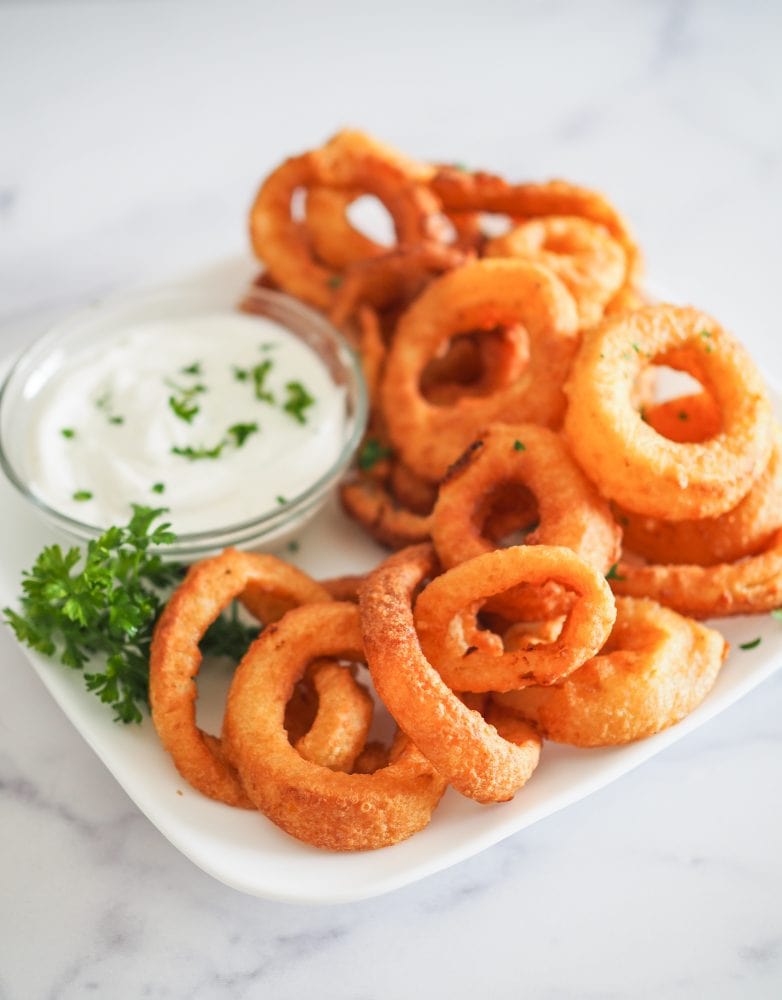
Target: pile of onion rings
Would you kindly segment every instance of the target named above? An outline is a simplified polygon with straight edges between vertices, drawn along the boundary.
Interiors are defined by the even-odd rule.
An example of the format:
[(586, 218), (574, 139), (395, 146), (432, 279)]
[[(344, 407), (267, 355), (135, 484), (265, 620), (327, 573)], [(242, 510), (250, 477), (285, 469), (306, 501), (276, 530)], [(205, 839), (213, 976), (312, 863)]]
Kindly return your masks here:
[[(372, 849), (395, 843), (426, 827), (447, 785), (479, 804), (509, 800), (533, 778), (546, 740), (587, 747), (618, 745), (647, 737), (684, 719), (709, 694), (728, 653), (720, 631), (694, 619), (774, 611), (782, 601), (782, 440), (761, 375), (741, 345), (710, 316), (691, 307), (651, 304), (643, 292), (640, 250), (623, 218), (603, 196), (563, 181), (512, 183), (494, 175), (416, 161), (358, 131), (343, 131), (319, 148), (287, 160), (264, 180), (249, 215), (252, 246), (266, 270), (257, 282), (279, 288), (324, 312), (360, 353), (371, 402), (371, 421), (353, 473), (340, 489), (344, 510), (383, 545), (397, 550), (365, 576), (348, 575), (318, 582), (274, 556), (227, 551), (192, 568), (161, 616), (152, 647), (150, 693), (154, 724), (176, 767), (195, 789), (227, 805), (257, 809), (287, 833), (317, 847), (338, 851)], [(234, 672), (220, 736), (201, 732), (194, 717), (200, 641), (206, 628), (234, 598), (259, 621), (259, 634)], [(394, 225), (394, 245), (386, 246), (353, 225), (350, 206), (368, 195), (381, 201)], [(682, 395), (660, 398), (659, 368), (683, 371), (700, 386)], [(373, 719), (386, 714), (397, 735), (378, 740)], [(488, 232), (497, 215), (505, 220), (505, 233)]]

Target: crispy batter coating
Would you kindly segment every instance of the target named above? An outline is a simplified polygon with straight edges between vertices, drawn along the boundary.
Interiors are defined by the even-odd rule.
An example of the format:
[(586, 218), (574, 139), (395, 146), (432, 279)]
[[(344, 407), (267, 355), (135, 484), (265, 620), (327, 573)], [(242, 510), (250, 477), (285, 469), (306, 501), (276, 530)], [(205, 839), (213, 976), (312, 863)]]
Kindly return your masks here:
[[(495, 419), (557, 425), (564, 412), (563, 384), (577, 345), (577, 316), (573, 298), (549, 270), (524, 260), (481, 260), (449, 272), (433, 282), (402, 316), (389, 353), (381, 390), (383, 414), (392, 443), (404, 462), (421, 477), (436, 482), (484, 426)], [(512, 326), (523, 325), (529, 338), (529, 360), (514, 383), (486, 397), (461, 397), (449, 406), (434, 406), (422, 395), (420, 382), (425, 366), (455, 334)]]
[(546, 216), (525, 222), (513, 228), (507, 233), (489, 240), (484, 251), (486, 257), (510, 257), (534, 260), (550, 268), (564, 283), (575, 299), (582, 328), (593, 325), (601, 319), (607, 306), (616, 296), (625, 283), (627, 274), (627, 263), (625, 251), (604, 226), (577, 216)]
[(445, 787), (445, 782), (409, 741), (391, 764), (371, 774), (338, 772), (306, 761), (290, 743), (283, 724), (286, 703), (311, 658), (323, 656), (360, 660), (363, 656), (358, 610), (353, 604), (332, 602), (295, 608), (278, 623), (267, 628), (248, 651), (237, 670), (229, 694), (225, 724), (225, 743), (249, 796), (260, 811), (289, 834), (316, 847), (339, 851), (376, 849), (403, 840), (427, 825)]
[[(710, 317), (692, 308), (660, 305), (604, 321), (600, 326), (586, 332), (567, 384), (568, 406), (564, 427), (575, 458), (604, 495), (635, 513), (676, 521), (718, 516), (736, 506), (768, 464), (773, 435), (771, 409), (763, 382), (747, 352)], [(703, 443), (681, 443), (665, 438), (644, 422), (631, 403), (631, 391), (641, 370), (653, 361), (689, 372), (706, 387), (718, 404), (722, 421), (721, 432)]]
[(628, 560), (620, 561), (610, 585), (616, 594), (638, 597), (647, 596), (683, 614), (698, 618), (704, 618), (768, 612), (782, 606), (782, 529), (774, 534), (766, 547), (756, 554), (735, 561), (706, 566), (689, 564), (639, 565)]
[(680, 721), (701, 703), (714, 684), (729, 648), (721, 634), (645, 599), (621, 598), (617, 599), (617, 619), (609, 639), (602, 651), (563, 681), (551, 687), (529, 687), (519, 691), (495, 695), (496, 701), (537, 726), (545, 737), (555, 741), (585, 747), (613, 745), (643, 739)]
[(532, 728), (509, 731), (484, 719), (480, 713), (468, 707), (445, 683), (423, 654), (414, 625), (412, 606), (413, 596), (419, 585), (436, 571), (437, 566), (432, 546), (424, 545), (407, 549), (390, 557), (369, 576), (360, 593), (361, 624), (369, 669), (379, 695), (399, 726), (451, 784), (464, 795), (482, 803), (509, 800), (529, 779), (539, 760), (540, 740)]
[[(513, 546), (488, 552), (461, 563), (432, 580), (419, 596), (415, 605), (415, 625), (424, 655), (438, 670), (446, 684), (454, 690), (476, 692), (513, 690), (532, 684), (552, 684), (565, 677), (598, 652), (608, 637), (615, 618), (614, 599), (604, 577), (569, 549), (558, 546)], [(552, 581), (573, 590), (577, 596), (555, 641), (506, 652), (498, 638), (489, 632), (484, 643), (476, 643), (476, 614), (485, 600), (523, 582), (540, 585)]]
[(471, 173), (448, 167), (442, 167), (429, 182), (448, 212), (467, 211), (506, 214), (514, 220), (553, 216), (575, 216), (603, 226), (624, 250), (626, 262), (626, 281), (606, 307), (609, 312), (619, 312), (635, 307), (636, 294), (634, 289), (642, 273), (642, 260), (640, 250), (625, 220), (603, 195), (562, 180), (552, 180), (547, 182), (512, 184), (497, 176), (484, 172)]
[(390, 212), (400, 244), (436, 241), (439, 234), (439, 203), (428, 189), (414, 180), (397, 164), (370, 151), (365, 152), (338, 141), (333, 141), (319, 149), (288, 159), (268, 176), (259, 190), (250, 213), (250, 235), (254, 251), (266, 266), (273, 279), (286, 291), (319, 308), (328, 309), (334, 301), (336, 287), (341, 281), (341, 272), (323, 265), (315, 256), (305, 225), (294, 218), (292, 204), (295, 192), (321, 186), (364, 192), (376, 196)]
[(654, 518), (648, 518), (618, 510), (618, 516), (624, 528), (624, 547), (654, 564), (693, 564), (705, 566), (736, 562), (744, 557), (757, 554), (767, 547), (776, 531), (782, 527), (782, 433), (776, 424), (772, 451), (767, 467), (746, 495), (735, 508), (718, 517), (676, 522), (669, 522)]
[(400, 548), (427, 540), (430, 536), (431, 516), (418, 514), (398, 504), (387, 490), (365, 477), (342, 483), (340, 490), (340, 498), (345, 511), (363, 526), (368, 533), (380, 543), (391, 548)]
[(201, 664), (200, 642), (208, 627), (232, 601), (247, 592), (250, 585), (258, 593), (267, 593), (287, 606), (330, 599), (328, 593), (307, 575), (273, 556), (226, 549), (221, 555), (194, 564), (167, 604), (156, 626), (150, 653), (150, 700), (153, 722), (164, 747), (170, 753), (179, 772), (191, 785), (206, 795), (230, 805), (250, 807), (250, 803), (233, 768), (226, 761), (218, 739), (201, 732), (195, 720), (196, 685), (194, 681)]
[[(485, 534), (479, 516), (481, 505), (499, 487), (514, 484), (526, 487), (536, 500), (538, 527), (526, 537), (525, 544), (561, 545), (571, 549), (604, 574), (619, 559), (621, 534), (608, 506), (572, 459), (562, 437), (549, 429), (531, 424), (493, 424), (480, 434), (480, 447), (471, 447), (449, 473), (441, 484), (432, 519), (432, 539), (441, 562), (447, 568), (494, 549), (495, 545)], [(526, 584), (493, 600), (488, 607), (500, 613), (523, 613), (535, 617), (533, 597), (535, 592)], [(569, 605), (556, 602), (556, 596), (564, 597), (562, 590), (549, 587), (542, 606), (545, 618), (562, 612)]]

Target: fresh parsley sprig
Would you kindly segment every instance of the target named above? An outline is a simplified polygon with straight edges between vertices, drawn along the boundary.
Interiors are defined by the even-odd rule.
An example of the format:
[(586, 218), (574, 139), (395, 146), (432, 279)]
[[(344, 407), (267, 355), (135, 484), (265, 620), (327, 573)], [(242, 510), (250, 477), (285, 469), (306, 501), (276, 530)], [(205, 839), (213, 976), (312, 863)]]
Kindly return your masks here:
[(153, 625), (162, 607), (161, 591), (176, 580), (181, 571), (177, 565), (167, 564), (149, 548), (172, 543), (175, 537), (167, 523), (152, 526), (166, 510), (134, 505), (132, 518), (125, 527), (113, 527), (87, 545), (86, 553), (75, 547), (64, 552), (58, 544), (46, 547), (23, 578), (19, 612), (7, 607), (3, 612), (19, 641), (48, 656), (56, 656), (65, 666), (84, 671), (86, 687), (115, 710), (115, 719), (127, 723), (141, 720), (140, 705), (147, 704), (148, 657)]

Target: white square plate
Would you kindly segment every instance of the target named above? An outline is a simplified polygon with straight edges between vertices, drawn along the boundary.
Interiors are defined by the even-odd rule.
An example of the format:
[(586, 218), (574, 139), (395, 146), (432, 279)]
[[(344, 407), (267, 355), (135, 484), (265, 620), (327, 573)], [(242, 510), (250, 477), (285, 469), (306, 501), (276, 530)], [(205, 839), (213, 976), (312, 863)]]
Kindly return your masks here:
[[(639, 743), (617, 748), (582, 750), (546, 743), (539, 768), (528, 785), (509, 803), (482, 807), (448, 790), (429, 827), (406, 842), (379, 851), (336, 855), (308, 847), (285, 835), (259, 813), (232, 809), (202, 797), (182, 781), (162, 747), (148, 718), (141, 726), (123, 726), (112, 722), (112, 712), (84, 689), (82, 676), (25, 648), (24, 653), (62, 710), (141, 810), (177, 848), (203, 870), (236, 889), (260, 897), (298, 903), (337, 903), (375, 896), (403, 886), (463, 860), (606, 785), (711, 719), (775, 672), (782, 663), (782, 624), (768, 615), (721, 620), (717, 625), (731, 643), (732, 651), (711, 694), (701, 706), (679, 725)], [(383, 553), (341, 514), (335, 501), (302, 533), (296, 563), (317, 577), (362, 572), (377, 563)], [(21, 575), (44, 545), (57, 540), (4, 479), (0, 479), (0, 551), (0, 606), (17, 604)], [(227, 303), (234, 300), (248, 273), (246, 262), (231, 262), (197, 278), (225, 291)], [(219, 719), (219, 681), (206, 681), (198, 718)], [(763, 640), (755, 649), (743, 651), (738, 645), (758, 637)]]

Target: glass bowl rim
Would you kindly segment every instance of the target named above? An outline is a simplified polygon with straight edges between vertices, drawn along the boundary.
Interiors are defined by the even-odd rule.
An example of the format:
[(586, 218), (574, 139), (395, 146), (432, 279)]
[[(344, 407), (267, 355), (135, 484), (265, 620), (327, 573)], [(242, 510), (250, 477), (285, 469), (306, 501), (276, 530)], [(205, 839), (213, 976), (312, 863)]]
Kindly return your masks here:
[[(338, 456), (328, 469), (308, 487), (278, 507), (246, 520), (195, 532), (177, 533), (175, 542), (165, 546), (165, 553), (173, 555), (185, 551), (209, 550), (221, 545), (259, 540), (276, 529), (283, 529), (299, 515), (305, 515), (326, 492), (347, 467), (364, 433), (368, 416), (368, 393), (359, 357), (344, 337), (324, 316), (287, 294), (254, 285), (247, 293), (254, 303), (266, 303), (279, 309), (281, 316), (269, 317), (285, 328), (292, 329), (285, 316), (295, 317), (303, 327), (318, 329), (334, 346), (337, 357), (347, 374), (346, 388), (354, 395), (352, 410), (347, 423), (349, 432), (343, 441)], [(35, 371), (42, 359), (35, 356), (82, 330), (87, 322), (105, 312), (110, 316), (111, 311), (173, 298), (179, 301), (203, 302), (209, 308), (230, 311), (239, 309), (237, 303), (219, 302), (220, 294), (184, 283), (169, 284), (103, 296), (57, 322), (20, 351), (12, 360), (0, 384), (0, 467), (19, 494), (43, 515), (73, 537), (83, 540), (96, 539), (108, 530), (65, 514), (35, 494), (10, 459), (4, 436), (3, 410), (8, 402), (8, 393), (14, 379), (27, 363), (33, 362), (31, 371)], [(305, 343), (317, 354), (316, 348), (305, 339)], [(242, 312), (251, 319), (253, 312)], [(169, 512), (163, 505), (161, 511)]]

